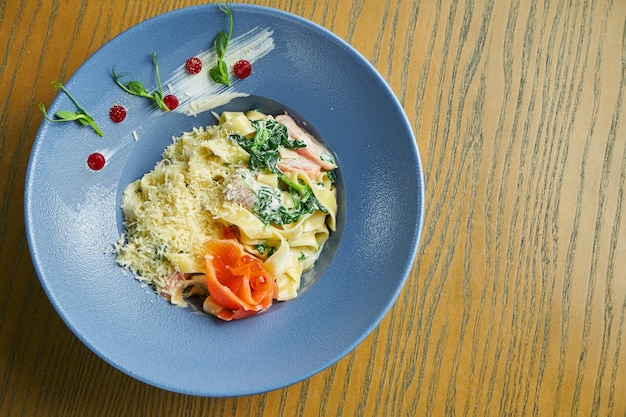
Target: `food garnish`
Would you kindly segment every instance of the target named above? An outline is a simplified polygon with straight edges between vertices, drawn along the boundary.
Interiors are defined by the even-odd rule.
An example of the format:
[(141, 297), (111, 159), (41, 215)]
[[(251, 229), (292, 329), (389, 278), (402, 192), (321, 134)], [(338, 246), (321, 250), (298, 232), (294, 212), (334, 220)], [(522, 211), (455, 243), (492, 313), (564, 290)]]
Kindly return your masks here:
[(242, 59), (241, 59), (234, 64), (233, 71), (235, 75), (236, 76), (241, 79), (244, 79), (250, 76), (252, 69), (251, 64), (248, 60)]
[(163, 97), (163, 101), (170, 111), (173, 110), (178, 107), (179, 101), (177, 97), (171, 94), (170, 94)]
[(100, 153), (96, 152), (89, 155), (87, 160), (87, 164), (92, 170), (97, 171), (103, 168), (106, 162), (106, 161), (105, 157)]
[(51, 118), (48, 114), (42, 102), (39, 106), (45, 118), (51, 122), (61, 122), (76, 121), (83, 125), (92, 127), (99, 136), (104, 136), (104, 134), (100, 128), (96, 124), (93, 118), (77, 101), (65, 88), (59, 81), (53, 81), (51, 83), (56, 90), (62, 90), (72, 101), (76, 106), (78, 110), (75, 113), (67, 110), (60, 110), (54, 113), (55, 118)]
[(225, 321), (241, 319), (254, 315), (268, 308), (278, 295), (278, 288), (274, 279), (259, 259), (246, 252), (243, 245), (236, 240), (230, 239), (225, 240), (211, 239), (205, 245), (207, 254), (205, 258), (206, 266), (206, 279), (207, 289), (210, 295), (204, 300), (203, 307), (209, 313)]
[[(178, 104), (178, 99), (171, 94), (164, 96), (160, 78), (158, 63), (157, 58), (157, 53), (152, 53), (152, 61), (155, 68), (158, 89), (152, 93), (148, 92), (141, 82), (134, 80), (123, 83), (120, 78), (127, 76), (129, 73), (116, 73), (114, 66), (112, 69), (112, 75), (115, 82), (126, 92), (133, 95), (147, 98), (155, 101), (160, 108), (167, 111), (173, 110)], [(170, 107), (174, 101), (171, 97), (175, 98), (176, 106)]]
[(197, 57), (195, 56), (190, 58), (186, 61), (185, 66), (186, 71), (190, 74), (198, 74), (202, 69), (202, 61)]
[(226, 5), (218, 5), (219, 9), (227, 15), (229, 19), (229, 33), (227, 34), (220, 30), (214, 40), (214, 46), (217, 56), (217, 64), (209, 70), (209, 75), (214, 82), (230, 86), (230, 82), (228, 74), (228, 70), (224, 58), (228, 45), (232, 36), (233, 24), (233, 19), (232, 12), (229, 5), (225, 4)]
[(295, 150), (306, 146), (304, 142), (298, 139), (291, 139), (286, 126), (274, 120), (251, 120), (251, 124), (255, 131), (255, 136), (251, 139), (239, 134), (230, 135), (231, 139), (250, 154), (249, 167), (250, 171), (262, 171), (266, 170), (277, 175), (279, 180), (284, 184), (290, 195), (292, 205), (286, 206), (280, 203), (282, 196), (280, 192), (272, 188), (261, 186), (255, 190), (256, 199), (252, 210), (255, 215), (266, 224), (286, 225), (298, 221), (303, 215), (312, 213), (318, 210), (327, 213), (326, 209), (316, 198), (310, 186), (300, 181), (295, 182), (291, 180), (278, 168), (279, 156), (279, 147)]
[(125, 107), (119, 104), (114, 104), (111, 108), (109, 112), (110, 119), (114, 122), (117, 123), (121, 123), (126, 117), (127, 113)]
[(326, 174), (338, 167), (335, 163), (321, 160), (332, 157), (331, 152), (286, 114), (272, 116), (253, 110), (247, 112), (225, 112), (218, 116), (218, 125), (195, 128), (175, 139), (162, 154), (162, 158), (151, 171), (127, 186), (122, 195), (121, 206), (125, 230), (115, 246), (116, 262), (134, 274), (136, 278), (153, 286), (157, 293), (176, 305), (187, 306), (187, 299), (201, 302), (203, 311), (224, 320), (242, 319), (267, 310), (275, 301), (285, 301), (297, 297), (303, 274), (313, 268), (331, 232), (336, 229), (337, 200), (335, 186)]

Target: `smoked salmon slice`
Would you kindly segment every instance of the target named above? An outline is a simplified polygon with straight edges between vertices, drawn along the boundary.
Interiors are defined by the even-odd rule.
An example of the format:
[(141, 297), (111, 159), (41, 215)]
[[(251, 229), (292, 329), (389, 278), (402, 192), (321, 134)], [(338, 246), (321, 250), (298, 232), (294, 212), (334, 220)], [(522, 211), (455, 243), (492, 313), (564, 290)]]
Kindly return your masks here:
[(330, 151), (320, 143), (310, 134), (297, 125), (297, 124), (292, 117), (286, 114), (284, 114), (275, 116), (276, 121), (286, 126), (290, 137), (295, 140), (300, 140), (307, 146), (295, 149), (297, 153), (318, 165), (325, 171), (329, 171), (338, 167)]
[(208, 302), (212, 305), (210, 313), (224, 320), (241, 319), (260, 312), (268, 308), (278, 294), (278, 288), (275, 281), (271, 275), (263, 266), (260, 260), (244, 251), (243, 245), (232, 239), (212, 239), (205, 244), (206, 251), (207, 287), (210, 294)]
[(321, 171), (320, 165), (315, 163), (309, 159), (301, 156), (297, 158), (289, 159), (281, 159), (277, 165), (281, 172), (296, 172), (301, 171), (305, 173), (311, 180), (314, 180)]

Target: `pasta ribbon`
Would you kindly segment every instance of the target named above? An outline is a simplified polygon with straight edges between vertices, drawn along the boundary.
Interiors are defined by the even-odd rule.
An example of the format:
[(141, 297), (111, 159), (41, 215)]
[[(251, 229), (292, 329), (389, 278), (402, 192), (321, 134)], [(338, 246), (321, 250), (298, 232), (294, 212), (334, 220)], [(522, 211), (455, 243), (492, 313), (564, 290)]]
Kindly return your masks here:
[[(205, 297), (204, 310), (225, 320), (242, 318), (266, 309), (273, 299), (281, 301), (297, 297), (301, 282), (302, 274), (313, 267), (331, 233), (336, 230), (337, 194), (332, 171), (336, 166), (329, 150), (301, 128), (287, 115), (273, 116), (254, 111), (247, 112), (225, 112), (217, 116), (219, 124), (203, 128), (196, 128), (174, 139), (152, 171), (128, 186), (123, 193), (121, 207), (124, 218), (125, 231), (116, 245), (117, 262), (135, 274), (136, 278), (148, 283), (174, 303), (182, 305), (189, 296)], [(237, 266), (210, 260), (224, 252), (223, 248), (237, 254)], [(263, 302), (255, 305), (255, 288), (269, 275), (275, 287), (263, 284)]]

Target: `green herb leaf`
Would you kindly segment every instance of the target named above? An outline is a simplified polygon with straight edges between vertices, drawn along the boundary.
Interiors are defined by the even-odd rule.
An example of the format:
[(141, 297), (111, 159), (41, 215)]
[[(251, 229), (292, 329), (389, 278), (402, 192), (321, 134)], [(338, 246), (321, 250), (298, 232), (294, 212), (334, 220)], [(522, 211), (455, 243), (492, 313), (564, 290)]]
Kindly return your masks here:
[(39, 107), (46, 119), (51, 122), (63, 122), (76, 121), (85, 126), (89, 126), (100, 136), (104, 136), (103, 131), (98, 127), (93, 118), (64, 87), (59, 81), (53, 81), (51, 83), (56, 90), (62, 90), (71, 100), (76, 106), (78, 110), (74, 112), (66, 110), (60, 110), (55, 113), (55, 118), (51, 118), (48, 114), (43, 103), (40, 103)]
[[(289, 192), (292, 202), (292, 207), (287, 207), (282, 204), (282, 197), (279, 191), (266, 186), (261, 186), (255, 190), (256, 199), (252, 211), (256, 216), (266, 224), (286, 225), (298, 221), (303, 215), (314, 213), (317, 209), (327, 214), (328, 211), (317, 199), (309, 186), (305, 184), (298, 184), (298, 188), (292, 188), (289, 181)], [(287, 179), (283, 174), (281, 180)]]
[(251, 140), (244, 136), (238, 135), (230, 135), (231, 139), (250, 154), (249, 166), (253, 170), (267, 169), (272, 172), (276, 173), (280, 173), (277, 167), (278, 159), (278, 147), (282, 146), (288, 149), (295, 149), (307, 146), (302, 141), (290, 139), (286, 126), (283, 125), (273, 120), (257, 120), (250, 122), (256, 131), (254, 138)]
[(269, 241), (264, 241), (263, 243), (259, 244), (256, 245), (255, 248), (260, 254), (264, 256), (269, 257), (275, 252), (277, 248), (269, 245)]
[(232, 12), (229, 5), (225, 4), (226, 5), (218, 5), (219, 9), (227, 15), (229, 19), (229, 33), (227, 34), (220, 30), (213, 42), (217, 57), (217, 64), (209, 70), (209, 75), (214, 82), (230, 86), (227, 67), (224, 58), (229, 42), (232, 37), (233, 25), (233, 19)]
[(77, 120), (83, 116), (77, 113), (65, 110), (60, 110), (55, 113), (56, 121), (68, 121)]
[(101, 130), (95, 123), (94, 119), (89, 115), (84, 114), (80, 114), (83, 116), (78, 119), (79, 122), (85, 126), (89, 126), (93, 128), (99, 136), (104, 136), (104, 134)]
[(249, 153), (250, 157), (248, 163), (250, 170), (256, 171), (267, 170), (277, 174), (285, 189), (289, 191), (289, 195), (293, 204), (289, 207), (282, 205), (282, 194), (275, 189), (265, 186), (258, 187), (253, 190), (256, 197), (252, 212), (266, 224), (284, 225), (298, 221), (301, 217), (319, 210), (325, 213), (329, 212), (316, 198), (310, 186), (302, 182), (294, 183), (278, 169), (279, 154), (278, 150), (280, 146), (291, 149), (301, 148), (306, 146), (302, 141), (290, 139), (286, 126), (274, 120), (264, 120), (250, 121), (256, 132), (252, 139), (236, 134), (229, 136), (233, 141)]
[(217, 66), (210, 69), (209, 70), (209, 74), (212, 80), (217, 83), (222, 84), (226, 84), (228, 80), (225, 80), (222, 75), (218, 67)]
[(220, 61), (217, 65), (213, 67), (209, 70), (209, 74), (214, 82), (230, 86), (230, 82), (228, 76), (226, 65), (224, 61)]
[(171, 111), (165, 104), (163, 100), (163, 95), (157, 58), (157, 53), (152, 53), (152, 61), (155, 68), (155, 72), (157, 81), (157, 90), (153, 93), (149, 92), (140, 81), (132, 80), (125, 83), (121, 81), (121, 78), (130, 75), (127, 73), (116, 73), (114, 66), (111, 71), (114, 81), (119, 86), (126, 92), (132, 95), (147, 98), (156, 102), (156, 103), (162, 110)]
[(127, 91), (135, 95), (144, 97), (151, 98), (152, 96), (146, 89), (141, 82), (134, 80), (130, 81), (125, 84)]
[(169, 109), (164, 102), (162, 93), (158, 91), (155, 91), (153, 94), (153, 98), (154, 100), (160, 108), (164, 110), (169, 111)]
[(77, 119), (76, 120), (81, 124), (84, 126), (89, 126), (90, 124), (90, 120), (89, 120), (83, 115), (78, 115)]
[(112, 74), (113, 78), (117, 85), (121, 87), (125, 91), (130, 94), (142, 97), (153, 99), (152, 95), (148, 92), (141, 82), (134, 80), (123, 83), (121, 80), (122, 77), (129, 75), (129, 73), (116, 73), (114, 66), (112, 69)]
[(220, 31), (216, 37), (214, 41), (214, 46), (216, 53), (219, 58), (223, 59), (229, 42), (229, 38), (227, 34), (222, 31)]

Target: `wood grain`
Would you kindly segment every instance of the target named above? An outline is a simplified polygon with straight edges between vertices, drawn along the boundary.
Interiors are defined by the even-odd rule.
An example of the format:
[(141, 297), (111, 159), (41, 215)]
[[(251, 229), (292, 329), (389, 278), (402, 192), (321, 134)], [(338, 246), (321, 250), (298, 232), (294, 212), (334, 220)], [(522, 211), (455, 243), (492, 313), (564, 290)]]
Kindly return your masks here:
[(626, 2), (619, 0), (506, 0), (357, 0), (336, 2), (327, 0), (267, 0), (254, 3), (289, 11), (320, 24), (352, 44), (378, 69), (401, 101), (414, 128), (424, 167), (426, 190), (424, 232), (411, 276), (391, 312), (364, 342), (335, 365), (304, 381), (270, 393), (238, 398), (199, 398), (166, 392), (137, 381), (105, 364), (71, 333), (48, 302), (31, 263), (24, 229), (23, 198), (25, 174), (31, 146), (42, 118), (37, 104), (49, 104), (55, 95), (49, 80), (66, 79), (104, 43), (137, 23), (164, 12), (200, 3), (192, 0), (137, 1), (113, 0), (106, 2), (68, 0), (45, 2), (29, 0), (0, 2), (0, 88), (4, 102), (0, 116), (0, 352), (0, 416), (10, 416), (484, 416), (626, 416), (626, 183)]

